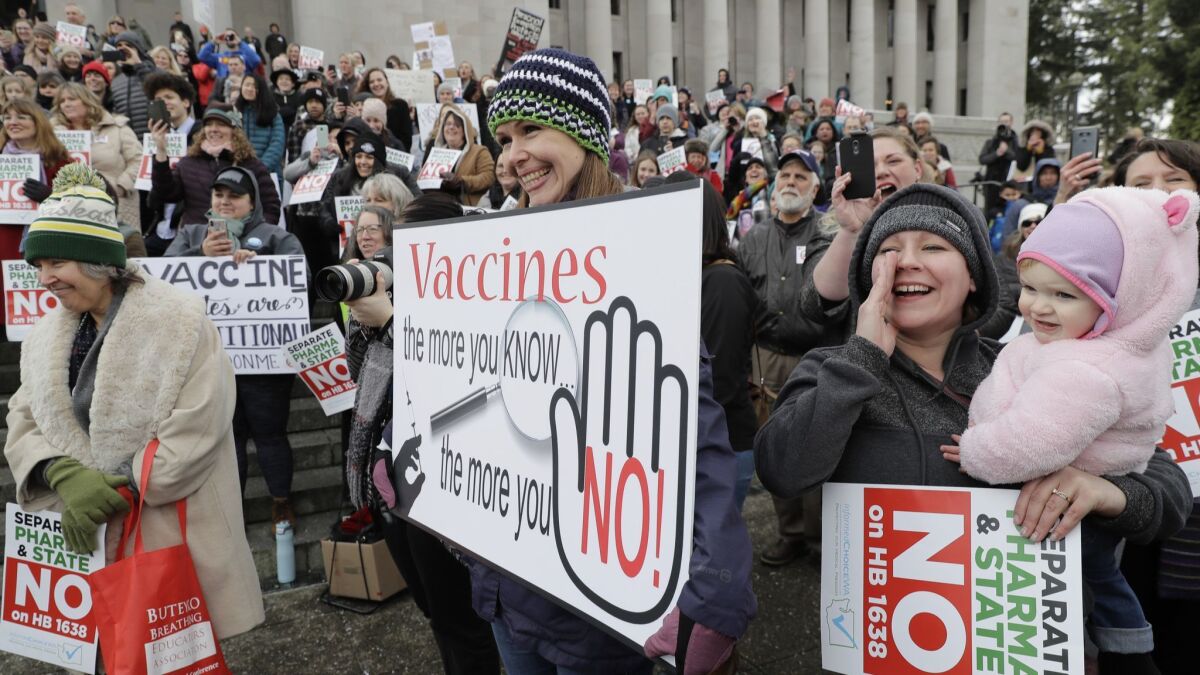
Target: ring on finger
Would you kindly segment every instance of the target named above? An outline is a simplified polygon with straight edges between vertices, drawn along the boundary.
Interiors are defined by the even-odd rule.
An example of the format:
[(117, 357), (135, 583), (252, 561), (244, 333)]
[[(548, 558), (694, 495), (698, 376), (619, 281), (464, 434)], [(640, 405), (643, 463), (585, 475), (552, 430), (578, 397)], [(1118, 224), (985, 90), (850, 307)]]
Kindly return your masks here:
[(1062, 498), (1068, 505), (1071, 504), (1071, 498), (1064, 492), (1056, 488), (1055, 488), (1050, 492), (1054, 495)]

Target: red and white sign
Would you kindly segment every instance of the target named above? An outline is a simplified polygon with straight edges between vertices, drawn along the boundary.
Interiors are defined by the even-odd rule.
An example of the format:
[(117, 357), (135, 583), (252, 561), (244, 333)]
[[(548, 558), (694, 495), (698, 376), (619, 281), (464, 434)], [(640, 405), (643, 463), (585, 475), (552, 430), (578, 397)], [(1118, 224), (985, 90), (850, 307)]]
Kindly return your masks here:
[(339, 226), (340, 246), (339, 253), (344, 252), (356, 221), (365, 203), (365, 199), (360, 196), (340, 196), (335, 198), (335, 213)]
[(835, 108), (835, 116), (843, 118), (846, 117), (857, 117), (865, 114), (865, 109), (852, 103), (846, 99), (842, 99), (837, 104)]
[(91, 166), (91, 159), (92, 132), (88, 131), (83, 131), (56, 129), (54, 133), (67, 150), (72, 161)]
[(284, 346), (283, 351), (289, 363), (298, 369), (300, 377), (317, 398), (327, 416), (353, 408), (357, 388), (350, 376), (345, 350), (344, 338), (335, 324), (331, 323), (318, 330), (311, 332)]
[(62, 21), (56, 23), (56, 44), (72, 46), (78, 49), (82, 50), (89, 47), (86, 36), (87, 27), (82, 25), (76, 25)]
[[(152, 134), (146, 132), (143, 136), (143, 153), (138, 175), (134, 185), (136, 189), (149, 192), (152, 188), (152, 171), (156, 147)], [(167, 134), (167, 152), (169, 167), (174, 168), (180, 159), (187, 154), (187, 140), (185, 134)]]
[(0, 224), (23, 225), (30, 223), (36, 217), (38, 204), (27, 197), (24, 192), (24, 183), (28, 178), (41, 179), (41, 167), (40, 156), (36, 154), (2, 154), (0, 158)]
[(1175, 403), (1175, 413), (1168, 421), (1160, 446), (1171, 454), (1189, 478), (1193, 495), (1200, 495), (1200, 309), (1194, 309), (1186, 313), (1171, 331), (1169, 337), (1173, 361), (1171, 380), (1172, 392)]
[(657, 161), (661, 175), (665, 177), (677, 172), (686, 170), (686, 158), (684, 146), (680, 146), (658, 155)]
[(5, 304), (5, 328), (8, 341), (22, 342), (38, 319), (59, 306), (58, 298), (39, 284), (37, 270), (23, 260), (9, 261), (2, 261), (3, 271), (3, 288)]
[(323, 67), (324, 59), (324, 54), (322, 50), (304, 46), (301, 46), (298, 61), (299, 68), (306, 70), (318, 70)]
[(429, 154), (418, 176), (418, 186), (423, 190), (435, 190), (441, 186), (443, 173), (452, 171), (463, 153), (462, 151), (448, 148), (433, 148)]
[(75, 554), (68, 549), (61, 531), (61, 514), (47, 511), (31, 512), (23, 510), (16, 503), (8, 503), (6, 513), (3, 595), (0, 611), (0, 650), (40, 661), (73, 671), (95, 673), (97, 657), (97, 632), (92, 609), (92, 595), (86, 576), (104, 566), (104, 555), (98, 543), (103, 541), (106, 524), (99, 527), (95, 552), (83, 555)]
[(336, 169), (338, 161), (335, 157), (321, 161), (299, 180), (293, 187), (290, 205), (294, 205), (318, 201), (321, 199), (332, 175)]
[(823, 488), (821, 631), (823, 669), (839, 673), (948, 673), (956, 675), (979, 673), (1083, 673), (1083, 608), (1078, 527), (1062, 540), (1034, 543), (1019, 534), (1011, 515), (1018, 494), (1016, 490), (919, 487), (826, 483)]

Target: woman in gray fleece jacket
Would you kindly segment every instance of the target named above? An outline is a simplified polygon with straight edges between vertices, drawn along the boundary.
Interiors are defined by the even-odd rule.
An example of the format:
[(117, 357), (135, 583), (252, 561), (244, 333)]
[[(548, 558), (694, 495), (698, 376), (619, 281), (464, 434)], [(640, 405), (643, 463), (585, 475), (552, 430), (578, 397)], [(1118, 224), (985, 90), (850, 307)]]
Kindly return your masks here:
[[(853, 311), (858, 323), (845, 346), (813, 349), (800, 362), (783, 389), (770, 420), (756, 436), (756, 470), (766, 488), (780, 497), (795, 497), (828, 481), (912, 485), (983, 487), (943, 457), (939, 447), (966, 428), (970, 398), (991, 369), (1000, 346), (976, 333), (998, 307), (998, 289), (981, 214), (954, 190), (919, 183), (896, 193), (878, 208), (860, 232), (849, 269), (849, 300), (827, 310), (832, 314)], [(1158, 451), (1143, 474), (1099, 478), (1069, 467), (1024, 485), (1016, 514), (1035, 542), (1052, 533), (1061, 537), (1086, 516), (1089, 525), (1105, 529), (1136, 543), (1168, 538), (1183, 525), (1192, 505), (1187, 478), (1166, 453)]]

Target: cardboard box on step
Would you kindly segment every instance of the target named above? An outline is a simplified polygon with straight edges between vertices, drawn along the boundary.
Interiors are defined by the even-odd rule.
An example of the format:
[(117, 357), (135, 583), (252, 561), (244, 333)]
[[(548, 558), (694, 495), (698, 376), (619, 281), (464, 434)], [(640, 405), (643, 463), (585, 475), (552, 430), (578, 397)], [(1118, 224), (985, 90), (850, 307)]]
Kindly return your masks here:
[(407, 585), (391, 556), (386, 544), (383, 540), (370, 543), (346, 542), (336, 542), (326, 539), (321, 542), (325, 574), (330, 584), (330, 593), (335, 596), (376, 601), (382, 601), (405, 589)]

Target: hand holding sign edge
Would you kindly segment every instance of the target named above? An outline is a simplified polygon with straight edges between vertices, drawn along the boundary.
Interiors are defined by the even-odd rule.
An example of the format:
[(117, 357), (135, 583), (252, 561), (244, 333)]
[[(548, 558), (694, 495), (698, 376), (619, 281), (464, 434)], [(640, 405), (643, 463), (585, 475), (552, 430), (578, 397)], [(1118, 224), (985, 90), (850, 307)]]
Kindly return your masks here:
[[(555, 542), (564, 570), (578, 590), (593, 603), (616, 618), (630, 623), (645, 624), (660, 618), (669, 607), (679, 583), (685, 542), (683, 542), (686, 499), (686, 477), (692, 469), (688, 465), (688, 427), (690, 400), (687, 382), (682, 369), (672, 364), (662, 364), (662, 338), (657, 326), (649, 321), (638, 321), (635, 307), (629, 297), (615, 298), (607, 311), (597, 310), (590, 315), (585, 324), (581, 382), (579, 398), (583, 409), (569, 390), (559, 387), (552, 396), (549, 407), (552, 446), (553, 484), (553, 518)], [(592, 326), (600, 323), (605, 329), (605, 364), (612, 364), (614, 318), (619, 311), (627, 312), (630, 320), (629, 403), (628, 432), (626, 440), (626, 457), (632, 457), (637, 359), (637, 337), (648, 334), (655, 346), (653, 434), (651, 468), (656, 474), (660, 464), (660, 432), (662, 420), (662, 385), (668, 380), (674, 380), (679, 388), (681, 412), (679, 422), (677, 484), (674, 507), (677, 515), (674, 522), (673, 549), (666, 551), (671, 558), (669, 571), (660, 596), (649, 609), (638, 611), (619, 606), (589, 586), (574, 567), (564, 545), (560, 504), (566, 497), (584, 496), (587, 417), (589, 413), (590, 386), (589, 365), (592, 354)], [(605, 368), (602, 435), (605, 445), (611, 436), (610, 415), (612, 408), (612, 369)], [(563, 489), (569, 479), (564, 481), (565, 462), (575, 462), (574, 492)], [(560, 402), (565, 405), (574, 429), (560, 429), (558, 415)], [(563, 446), (564, 437), (575, 444), (573, 448)]]

